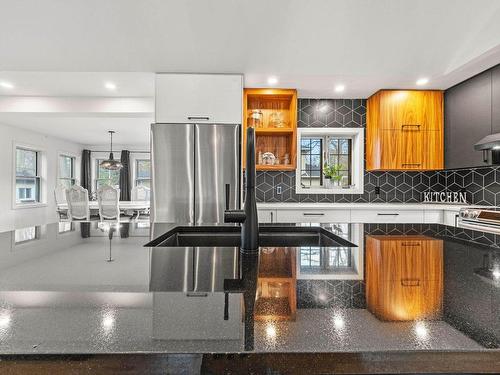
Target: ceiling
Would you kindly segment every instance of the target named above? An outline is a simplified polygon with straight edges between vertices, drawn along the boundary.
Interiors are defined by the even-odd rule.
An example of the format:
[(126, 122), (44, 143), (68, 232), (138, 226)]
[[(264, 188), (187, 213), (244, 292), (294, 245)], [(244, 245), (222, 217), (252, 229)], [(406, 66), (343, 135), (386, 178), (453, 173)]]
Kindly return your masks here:
[(154, 121), (153, 118), (130, 118), (124, 117), (120, 118), (112, 117), (84, 117), (68, 116), (58, 117), (48, 116), (16, 115), (0, 113), (0, 123), (33, 131), (74, 142), (81, 145), (94, 146), (109, 145), (109, 140), (108, 129), (117, 131), (113, 138), (114, 145), (127, 145), (131, 146), (133, 150), (138, 150), (149, 149), (149, 134), (150, 124)]
[[(446, 88), (464, 79), (471, 72), (459, 73), (471, 62), (479, 66), (484, 59), (500, 62), (500, 51), (495, 50), (500, 43), (500, 0), (423, 0), (415, 1), (385, 0), (370, 1), (366, 0), (251, 0), (144, 0), (81, 0), (69, 1), (47, 0), (0, 0), (2, 19), (0, 26), (0, 70), (15, 71), (130, 72), (234, 72), (247, 74), (247, 86), (262, 85), (270, 74), (284, 77), (281, 85), (298, 87), (302, 96), (327, 97), (367, 97), (379, 88), (413, 87), (417, 78), (425, 76), (430, 78), (429, 88)], [(334, 93), (332, 87), (338, 83), (346, 84), (344, 94)]]
[[(266, 87), (268, 76), (277, 76), (277, 86), (297, 88), (301, 97), (341, 98), (364, 98), (381, 88), (415, 88), (417, 78), (427, 77), (430, 81), (424, 88), (445, 89), (474, 75), (500, 62), (500, 0), (423, 0), (415, 1), (385, 0), (251, 0), (142, 0), (79, 0), (69, 1), (47, 0), (0, 0), (2, 19), (0, 26), (0, 81), (12, 82), (14, 89), (0, 88), (0, 96), (147, 97), (154, 97), (154, 72), (185, 72), (244, 73), (246, 87)], [(53, 119), (27, 114), (0, 113), (0, 122), (56, 134), (64, 139), (81, 139), (82, 143), (95, 144), (101, 140), (100, 131), (113, 127), (123, 134), (123, 143), (148, 142), (148, 127), (154, 115), (110, 117), (66, 115)], [(104, 88), (107, 81), (116, 84), (115, 91)], [(335, 92), (334, 87), (339, 84), (346, 85), (343, 92)]]
[[(85, 97), (89, 96), (94, 97), (150, 97), (154, 96), (154, 73), (120, 72), (53, 72), (31, 71), (6, 71), (4, 70), (0, 72), (0, 82), (5, 81), (13, 84), (14, 88), (9, 90), (0, 88), (0, 96), (11, 95), (34, 96), (60, 96)], [(105, 87), (106, 82), (115, 84), (116, 89), (110, 90)]]

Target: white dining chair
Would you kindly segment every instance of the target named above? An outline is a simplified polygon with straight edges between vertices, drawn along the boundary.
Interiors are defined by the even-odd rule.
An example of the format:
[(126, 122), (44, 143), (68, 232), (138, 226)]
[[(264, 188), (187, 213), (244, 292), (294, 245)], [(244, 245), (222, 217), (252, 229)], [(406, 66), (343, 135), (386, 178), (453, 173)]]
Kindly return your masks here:
[[(140, 185), (139, 186), (135, 186), (131, 191), (131, 200), (134, 201), (150, 201), (150, 188)], [(136, 211), (135, 220), (139, 219), (141, 214), (148, 215), (149, 217), (150, 213), (150, 209), (149, 208), (145, 208), (143, 209), (139, 209)]]
[(97, 195), (99, 210), (100, 221), (107, 220), (113, 220), (120, 221), (120, 215), (119, 202), (120, 190), (108, 185), (105, 185), (100, 187), (97, 191)]
[(150, 201), (150, 190), (149, 188), (145, 186), (139, 185), (140, 186), (135, 186), (131, 191), (131, 200), (134, 201)]
[(68, 218), (71, 220), (90, 220), (89, 198), (88, 194), (88, 190), (82, 187), (77, 185), (73, 185), (70, 189), (66, 190), (66, 199), (68, 206)]
[(68, 209), (66, 208), (61, 208), (61, 205), (67, 204), (66, 193), (66, 189), (63, 185), (58, 185), (54, 190), (54, 195), (56, 206), (56, 211), (58, 215), (60, 220), (64, 220), (69, 219), (68, 214)]

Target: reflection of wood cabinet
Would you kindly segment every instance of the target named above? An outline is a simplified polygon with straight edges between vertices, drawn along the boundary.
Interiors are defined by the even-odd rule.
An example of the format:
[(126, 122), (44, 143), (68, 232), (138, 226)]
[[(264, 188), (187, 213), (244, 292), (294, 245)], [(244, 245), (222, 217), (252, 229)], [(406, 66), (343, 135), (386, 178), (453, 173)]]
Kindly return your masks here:
[(264, 320), (295, 320), (296, 310), (296, 260), (295, 249), (291, 248), (268, 248), (260, 253), (259, 267), (258, 284), (255, 312), (255, 319)]
[(366, 240), (366, 295), (368, 309), (381, 320), (398, 321), (439, 318), (442, 312), (443, 284), (443, 245), (441, 240), (419, 235), (409, 236), (369, 235)]
[(367, 170), (425, 170), (442, 169), (444, 165), (443, 103), (443, 92), (437, 91), (381, 90), (368, 99), (366, 156)]
[[(244, 131), (243, 140), (243, 166), (245, 166), (245, 147), (246, 143), (245, 139), (247, 126), (254, 126), (256, 130), (256, 158), (259, 153), (272, 152), (280, 161), (275, 165), (270, 165), (256, 164), (257, 170), (295, 170), (296, 166), (296, 140), (297, 118), (297, 92), (293, 89), (244, 89), (243, 114)], [(252, 118), (252, 111), (257, 111), (259, 115), (257, 121)], [(285, 164), (285, 157), (288, 153), (288, 164)]]

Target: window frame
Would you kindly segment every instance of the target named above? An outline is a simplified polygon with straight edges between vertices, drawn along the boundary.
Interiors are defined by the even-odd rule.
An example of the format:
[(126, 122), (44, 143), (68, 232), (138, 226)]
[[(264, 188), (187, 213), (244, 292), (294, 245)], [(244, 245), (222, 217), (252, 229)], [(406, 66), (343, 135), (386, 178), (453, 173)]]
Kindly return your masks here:
[[(94, 159), (93, 157), (94, 163), (94, 167), (93, 165), (94, 173), (93, 186), (94, 192), (97, 192), (98, 188), (98, 181), (101, 180), (111, 180), (111, 178), (99, 178), (99, 163), (107, 159), (107, 157), (95, 157)], [(111, 185), (114, 186), (112, 187), (119, 188), (119, 181), (118, 179), (118, 184), (116, 185)], [(118, 174), (119, 173), (121, 171), (117, 170)]]
[[(66, 152), (58, 152), (57, 157), (57, 169), (56, 186), (60, 186), (58, 185), (65, 186), (61, 184), (61, 180), (70, 180), (72, 184), (73, 185), (77, 184), (77, 159), (76, 155)], [(72, 159), (72, 167), (71, 178), (61, 177), (60, 174), (60, 158), (62, 157), (67, 157)]]
[[(134, 158), (134, 187), (140, 186), (138, 184), (139, 181), (148, 181), (150, 182), (149, 186), (151, 189), (151, 159), (149, 158)], [(138, 170), (139, 170), (138, 166), (139, 162), (143, 162), (141, 161), (146, 161), (150, 163), (150, 165), (149, 178), (139, 178), (138, 175)]]
[[(364, 190), (364, 128), (297, 128), (297, 156), (296, 179), (296, 187), (295, 185), (296, 194), (363, 194)], [(351, 155), (350, 162), (351, 166), (350, 183), (350, 187), (346, 188), (327, 188), (323, 186), (319, 187), (313, 187), (309, 188), (301, 186), (301, 169), (302, 151), (301, 142), (302, 138), (334, 138), (351, 138)], [(320, 163), (324, 163), (324, 158), (322, 155)], [(325, 151), (329, 154), (329, 150)]]
[[(12, 208), (15, 209), (32, 208), (43, 207), (47, 205), (46, 200), (45, 188), (46, 164), (45, 150), (42, 148), (37, 146), (14, 141), (12, 151)], [(24, 176), (27, 178), (33, 178), (38, 184), (38, 189), (37, 200), (33, 202), (17, 202), (17, 177), (23, 178), (23, 176), (17, 176), (17, 149), (34, 152), (36, 153), (36, 176)]]

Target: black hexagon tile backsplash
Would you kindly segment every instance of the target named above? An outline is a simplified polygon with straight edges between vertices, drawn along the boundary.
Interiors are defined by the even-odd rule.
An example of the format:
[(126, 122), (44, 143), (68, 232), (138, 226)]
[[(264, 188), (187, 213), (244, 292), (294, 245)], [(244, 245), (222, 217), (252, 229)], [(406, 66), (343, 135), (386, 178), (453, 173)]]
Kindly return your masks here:
[[(364, 172), (364, 194), (295, 194), (295, 172), (281, 171), (263, 171), (257, 172), (257, 198), (259, 202), (312, 202), (340, 203), (359, 202), (364, 203), (373, 202), (416, 203), (422, 201), (422, 193), (426, 191), (466, 191), (468, 203), (482, 205), (500, 205), (500, 166), (494, 166), (465, 169), (423, 172)], [(298, 127), (366, 127), (366, 99), (298, 99)], [(281, 194), (277, 194), (277, 186), (281, 186)], [(379, 187), (380, 193), (376, 192)]]

